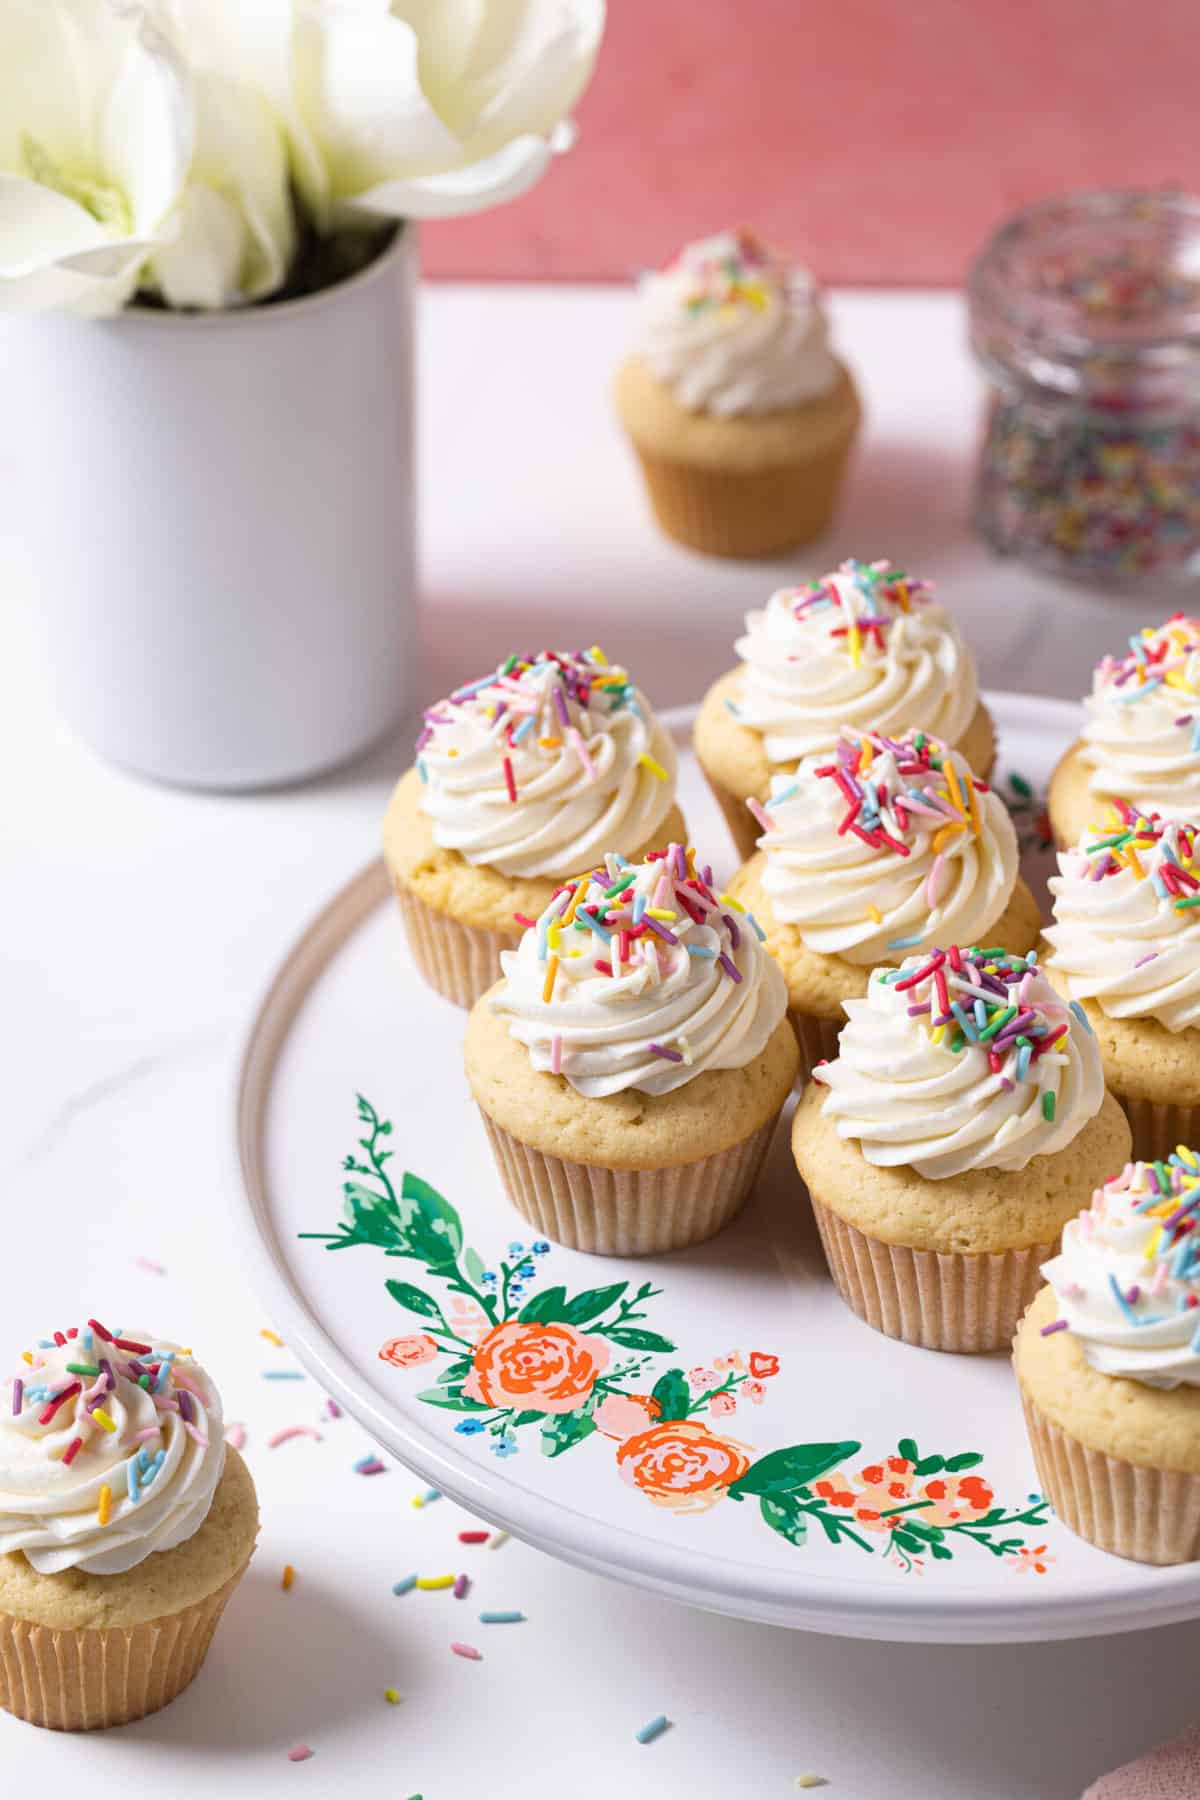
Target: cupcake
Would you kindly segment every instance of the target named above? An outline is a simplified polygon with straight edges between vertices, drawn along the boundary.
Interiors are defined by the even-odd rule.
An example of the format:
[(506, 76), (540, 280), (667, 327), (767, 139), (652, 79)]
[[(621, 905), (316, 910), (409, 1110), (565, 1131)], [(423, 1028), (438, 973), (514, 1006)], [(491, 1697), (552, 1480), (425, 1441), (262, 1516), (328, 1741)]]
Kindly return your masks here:
[(782, 975), (735, 904), (715, 892), (710, 868), (697, 869), (694, 853), (674, 845), (635, 864), (611, 854), (600, 867), (561, 888), (516, 950), (502, 953), (503, 979), (474, 1006), (467, 1025), (466, 1070), (508, 1193), (519, 1211), (542, 1234), (575, 1249), (621, 1255), (656, 1253), (697, 1243), (719, 1231), (735, 1215), (753, 1186), (781, 1110), (795, 1080), (798, 1059)]
[(1065, 754), (1052, 776), (1049, 793), (1049, 816), (1055, 838), (1061, 849), (1075, 846), (1112, 800), (1121, 800), (1139, 812), (1200, 819), (1200, 621), (1177, 612), (1159, 628), (1146, 628), (1130, 640), (1131, 648), (1123, 657), (1105, 656), (1095, 668), (1083, 736)]
[(1040, 1266), (1057, 1248), (1062, 1228), (1129, 1150), (1129, 1128), (1121, 1109), (1105, 1091), (1098, 1047), (1082, 1015), (1071, 1012), (1039, 971), (1034, 958), (952, 947), (907, 957), (898, 969), (875, 969), (864, 999), (848, 1000), (837, 1059), (817, 1068), (795, 1114), (792, 1151), (809, 1193), (833, 1279), (849, 1306), (877, 1330), (927, 1348), (960, 1352), (1005, 1349), (1037, 1288)]
[(414, 763), (393, 792), (384, 827), (384, 855), (417, 966), (428, 984), (457, 1004), (468, 1007), (499, 976), (501, 951), (515, 948), (524, 929), (544, 912), (560, 884), (614, 850), (631, 858), (686, 831), (675, 801), (677, 756), (671, 737), (626, 673), (595, 648), (576, 654), (546, 651), (527, 658), (511, 655), (496, 671), (458, 689), (426, 713)]
[(1196, 826), (1139, 814), (1117, 801), (1106, 827), (1084, 834), (1076, 850), (1058, 854), (1059, 874), (1048, 882), (1053, 898), (1053, 923), (1046, 929), (1048, 977), (1085, 1012), (1099, 1043), (1107, 1086), (1125, 1109), (1132, 1127), (1134, 1155), (1146, 1159), (1165, 1159), (1179, 1142), (1200, 1141), (1200, 863)]
[(995, 753), (992, 719), (979, 699), (975, 666), (949, 614), (933, 601), (930, 583), (912, 579), (883, 560), (868, 565), (850, 560), (820, 582), (776, 591), (763, 609), (746, 615), (746, 633), (734, 645), (742, 665), (718, 679), (702, 702), (695, 729), (695, 750), (743, 860), (753, 853), (757, 829), (746, 811), (746, 801), (767, 802), (772, 774), (792, 774), (805, 756), (834, 753), (843, 726), (894, 737), (916, 726), (960, 751), (976, 774), (987, 779)]
[(1040, 932), (1039, 906), (1018, 872), (1019, 847), (1009, 812), (986, 783), (975, 780), (963, 756), (923, 731), (911, 730), (896, 738), (844, 729), (833, 757), (820, 753), (804, 758), (794, 776), (774, 776), (768, 808), (749, 803), (764, 830), (757, 853), (737, 872), (729, 890), (756, 919), (787, 983), (789, 1015), (799, 1039), (804, 1077), (819, 1059), (835, 1057), (844, 1001), (865, 997), (871, 968), (937, 942), (984, 943), (1023, 953), (1036, 946)]
[(1014, 1346), (1014, 1362), (1041, 1488), (1064, 1525), (1099, 1548), (1146, 1563), (1175, 1564), (1200, 1558), (1200, 1158), (1183, 1146), (1165, 1162), (1135, 1162), (1097, 1189), (1089, 1209), (1065, 1226), (1061, 1253), (1043, 1268), (1047, 1282), (1021, 1323)]
[(664, 533), (686, 546), (713, 555), (748, 558), (777, 556), (819, 535), (828, 526), (861, 411), (854, 381), (829, 347), (826, 323), (811, 276), (765, 248), (749, 231), (725, 232), (687, 246), (663, 271), (643, 278), (635, 348), (618, 370), (614, 395), (617, 414), (639, 458), (654, 513)]
[(93, 1319), (85, 1327), (57, 1333), (21, 1358), (16, 1375), (4, 1385), (0, 1427), (0, 1706), (31, 1723), (70, 1731), (125, 1724), (167, 1704), (191, 1682), (203, 1661), (222, 1611), (249, 1564), (257, 1533), (258, 1511), (252, 1479), (237, 1453), (224, 1444), (220, 1396), (191, 1353), (146, 1332), (111, 1333)]

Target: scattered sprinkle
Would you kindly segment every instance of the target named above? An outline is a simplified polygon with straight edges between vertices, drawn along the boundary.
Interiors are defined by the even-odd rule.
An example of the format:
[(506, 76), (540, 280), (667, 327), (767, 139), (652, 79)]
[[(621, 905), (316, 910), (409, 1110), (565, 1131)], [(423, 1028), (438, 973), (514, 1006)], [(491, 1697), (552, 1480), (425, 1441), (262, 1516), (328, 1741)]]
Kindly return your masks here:
[(140, 1255), (134, 1258), (135, 1266), (141, 1270), (159, 1275), (166, 1275), (167, 1271), (163, 1265), (147, 1257)]
[(442, 1496), (440, 1490), (429, 1488), (422, 1494), (413, 1496), (411, 1504), (415, 1509), (420, 1509), (439, 1500)]
[(455, 1580), (453, 1586), (453, 1595), (457, 1600), (466, 1597), (470, 1584), (470, 1579), (466, 1573), (460, 1573)]
[(225, 1442), (236, 1450), (241, 1450), (245, 1445), (247, 1438), (245, 1426), (239, 1422), (232, 1422), (225, 1428)]
[(394, 1705), (399, 1704), (402, 1698), (399, 1692), (393, 1687), (388, 1687), (383, 1690), (383, 1697), (389, 1704)]
[(643, 1745), (651, 1743), (670, 1728), (671, 1722), (665, 1714), (660, 1714), (646, 1723), (635, 1732), (635, 1738), (638, 1743)]
[(269, 1380), (304, 1380), (304, 1375), (302, 1371), (294, 1369), (269, 1369), (262, 1371), (263, 1378)]
[(261, 1328), (259, 1334), (262, 1337), (278, 1347), (284, 1347), (284, 1341), (279, 1335), (269, 1328)]
[(355, 1472), (366, 1476), (376, 1475), (386, 1471), (386, 1465), (377, 1456), (369, 1455), (358, 1460), (354, 1465)]
[(827, 1778), (814, 1774), (801, 1774), (796, 1777), (794, 1783), (795, 1789), (803, 1791), (828, 1786)]
[(294, 1425), (282, 1429), (274, 1433), (266, 1440), (268, 1448), (274, 1448), (300, 1437), (305, 1437), (318, 1441), (322, 1441), (321, 1433), (313, 1427), (306, 1425)]
[(458, 1641), (451, 1641), (450, 1648), (452, 1653), (465, 1659), (472, 1660), (483, 1660), (482, 1652), (474, 1646)]
[(288, 1760), (294, 1763), (298, 1763), (311, 1759), (315, 1753), (311, 1747), (305, 1744), (297, 1744), (287, 1752)]
[(480, 1612), (479, 1617), (480, 1622), (486, 1624), (512, 1624), (526, 1621), (526, 1615), (518, 1610), (495, 1610)]
[(494, 1533), (491, 1538), (488, 1547), (491, 1550), (497, 1550), (510, 1540), (510, 1533), (502, 1530)]
[(419, 1577), (415, 1574), (411, 1574), (393, 1583), (391, 1591), (394, 1596), (402, 1596), (413, 1590), (417, 1585)]
[(281, 1578), (281, 1587), (285, 1592), (290, 1590), (293, 1585), (295, 1577), (294, 1567), (289, 1563), (284, 1566)]
[(418, 1589), (426, 1591), (434, 1591), (452, 1588), (457, 1578), (453, 1573), (442, 1576), (432, 1577), (417, 1577), (415, 1584)]
[(487, 1541), (489, 1534), (486, 1530), (465, 1530), (458, 1533), (458, 1540), (465, 1544), (481, 1544)]

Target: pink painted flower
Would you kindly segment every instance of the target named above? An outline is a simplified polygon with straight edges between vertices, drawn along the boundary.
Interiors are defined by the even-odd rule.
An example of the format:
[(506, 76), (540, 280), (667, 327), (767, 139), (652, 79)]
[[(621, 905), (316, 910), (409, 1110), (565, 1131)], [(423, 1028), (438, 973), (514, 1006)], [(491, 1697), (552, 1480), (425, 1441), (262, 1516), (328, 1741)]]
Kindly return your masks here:
[(942, 1475), (924, 1484), (920, 1490), (920, 1498), (928, 1502), (918, 1515), (923, 1522), (936, 1526), (947, 1526), (976, 1520), (988, 1512), (994, 1504), (994, 1492), (989, 1483), (977, 1474)]
[(714, 1366), (717, 1371), (724, 1371), (728, 1370), (738, 1372), (744, 1368), (744, 1361), (739, 1351), (733, 1350), (722, 1356), (714, 1359)]
[(449, 1321), (454, 1332), (460, 1337), (472, 1342), (478, 1342), (490, 1330), (490, 1321), (480, 1304), (468, 1295), (451, 1295), (449, 1302)]
[(749, 1378), (742, 1386), (741, 1393), (753, 1404), (758, 1405), (762, 1403), (766, 1395), (766, 1388), (763, 1382)]
[(701, 1391), (717, 1385), (717, 1377), (714, 1370), (703, 1366), (697, 1366), (688, 1371), (688, 1380), (692, 1387)]
[(412, 1368), (436, 1359), (440, 1352), (433, 1339), (423, 1332), (390, 1339), (379, 1350), (379, 1358), (399, 1368), (405, 1369)]
[(625, 1441), (616, 1452), (620, 1476), (654, 1504), (680, 1512), (703, 1511), (717, 1503), (750, 1466), (751, 1454), (746, 1446), (715, 1436), (699, 1420), (666, 1420)]
[(613, 1393), (605, 1396), (594, 1410), (593, 1418), (597, 1431), (618, 1441), (622, 1441), (646, 1429), (658, 1416), (658, 1404), (650, 1396)]
[(1053, 1555), (1047, 1554), (1047, 1546), (1043, 1544), (1035, 1547), (1022, 1546), (1013, 1559), (1011, 1566), (1018, 1572), (1032, 1572), (1038, 1574), (1045, 1574), (1056, 1559)]
[(463, 1394), (487, 1406), (551, 1413), (573, 1412), (591, 1393), (596, 1379), (609, 1362), (609, 1347), (602, 1338), (587, 1336), (565, 1322), (531, 1323), (509, 1320), (491, 1329), (476, 1346), (471, 1370), (463, 1384)]
[(722, 1391), (713, 1394), (709, 1401), (709, 1409), (711, 1416), (718, 1417), (729, 1416), (736, 1412), (737, 1404), (737, 1398), (732, 1392)]

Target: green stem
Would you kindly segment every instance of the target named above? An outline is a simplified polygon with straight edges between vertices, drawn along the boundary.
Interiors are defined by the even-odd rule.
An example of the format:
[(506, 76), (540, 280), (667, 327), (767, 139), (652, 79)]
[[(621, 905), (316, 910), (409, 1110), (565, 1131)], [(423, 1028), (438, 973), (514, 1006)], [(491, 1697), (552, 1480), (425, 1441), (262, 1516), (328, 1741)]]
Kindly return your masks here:
[(730, 1373), (719, 1386), (715, 1387), (693, 1401), (689, 1406), (687, 1417), (703, 1411), (712, 1398), (721, 1393), (733, 1391), (748, 1378), (745, 1373), (739, 1374)]

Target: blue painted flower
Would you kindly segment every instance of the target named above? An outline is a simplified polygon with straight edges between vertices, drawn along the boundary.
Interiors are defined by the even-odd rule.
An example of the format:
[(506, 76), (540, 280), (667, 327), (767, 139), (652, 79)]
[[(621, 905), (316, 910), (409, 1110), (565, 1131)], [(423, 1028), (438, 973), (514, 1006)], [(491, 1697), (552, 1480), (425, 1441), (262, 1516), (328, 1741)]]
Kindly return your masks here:
[(533, 1278), (535, 1274), (535, 1266), (531, 1261), (526, 1260), (519, 1266), (518, 1273), (523, 1280), (529, 1280)]
[(493, 1271), (485, 1270), (480, 1277), (482, 1284), (486, 1287), (495, 1287), (498, 1279), (497, 1274)]
[(455, 1432), (464, 1435), (475, 1435), (481, 1433), (485, 1430), (485, 1426), (478, 1418), (468, 1417), (458, 1422), (454, 1427)]
[(538, 1240), (533, 1243), (531, 1247), (534, 1254), (539, 1256), (549, 1253), (551, 1246), (546, 1240)]
[(519, 1447), (516, 1437), (506, 1431), (500, 1434), (493, 1443), (491, 1447), (495, 1455), (502, 1458), (506, 1458), (518, 1452)]
[(508, 1254), (513, 1257), (521, 1256), (524, 1250), (524, 1245), (518, 1241), (512, 1241), (508, 1247)]

